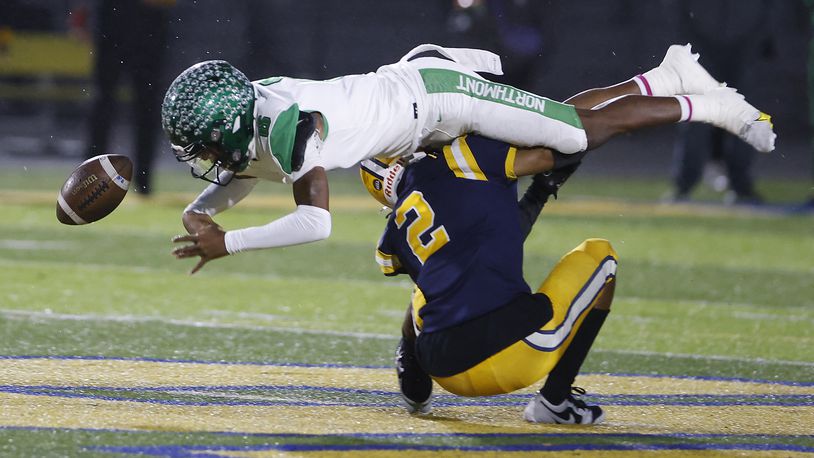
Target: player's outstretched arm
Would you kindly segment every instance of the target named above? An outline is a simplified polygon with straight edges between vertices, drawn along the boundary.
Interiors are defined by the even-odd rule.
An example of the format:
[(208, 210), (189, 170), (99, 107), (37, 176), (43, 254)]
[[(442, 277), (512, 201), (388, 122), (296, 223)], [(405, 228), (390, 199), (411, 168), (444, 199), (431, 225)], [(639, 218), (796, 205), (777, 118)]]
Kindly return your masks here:
[(515, 155), (514, 168), (514, 172), (517, 177), (528, 176), (551, 171), (554, 167), (554, 155), (551, 149), (541, 147), (536, 148), (518, 148)]
[(313, 242), (327, 238), (330, 234), (331, 228), (331, 216), (329, 210), (329, 192), (327, 175), (323, 167), (315, 167), (293, 182), (293, 193), (297, 208), (294, 212), (263, 226), (246, 228), (227, 232), (225, 236), (226, 249), (230, 255), (241, 251), (288, 246)]
[(172, 242), (191, 242), (176, 249), (171, 253), (178, 259), (200, 257), (199, 263), (189, 273), (194, 274), (211, 260), (242, 251), (285, 246), (307, 243), (324, 239), (330, 235), (331, 219), (328, 209), (329, 200), (327, 174), (323, 168), (317, 166), (293, 183), (294, 198), (297, 205), (297, 210), (266, 225), (225, 232), (205, 214), (197, 214), (193, 212), (184, 212), (184, 223), (188, 230), (193, 229), (195, 233), (174, 238)]

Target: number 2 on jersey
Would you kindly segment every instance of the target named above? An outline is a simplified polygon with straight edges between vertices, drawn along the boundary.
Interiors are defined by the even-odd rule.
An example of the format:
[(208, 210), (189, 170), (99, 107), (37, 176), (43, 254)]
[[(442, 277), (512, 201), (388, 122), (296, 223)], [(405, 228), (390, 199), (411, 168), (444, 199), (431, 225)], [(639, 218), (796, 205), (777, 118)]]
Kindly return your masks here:
[[(429, 257), (449, 241), (449, 236), (444, 226), (440, 225), (434, 228), (435, 224), (435, 213), (420, 191), (413, 191), (396, 210), (395, 223), (400, 230), (406, 222), (408, 213), (413, 209), (417, 216), (406, 228), (406, 238), (411, 250), (423, 265)], [(428, 241), (424, 242), (421, 237)]]

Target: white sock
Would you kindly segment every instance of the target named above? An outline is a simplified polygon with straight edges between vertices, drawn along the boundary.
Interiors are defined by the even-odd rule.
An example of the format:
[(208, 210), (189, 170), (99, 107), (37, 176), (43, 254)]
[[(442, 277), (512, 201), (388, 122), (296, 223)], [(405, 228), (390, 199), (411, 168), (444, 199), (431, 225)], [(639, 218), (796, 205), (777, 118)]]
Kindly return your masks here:
[(678, 94), (680, 90), (680, 82), (676, 83), (675, 78), (673, 73), (660, 67), (656, 67), (644, 73), (636, 76), (632, 79), (639, 85), (642, 95), (655, 96), (670, 96)]
[(709, 123), (715, 125), (720, 125), (722, 121), (722, 116), (720, 103), (704, 95), (697, 94), (689, 95), (676, 96), (682, 106), (682, 120), (684, 120), (685, 108), (681, 100), (682, 98), (687, 104), (687, 117), (686, 121), (693, 122), (700, 122)]
[(632, 81), (636, 83), (639, 89), (641, 95), (649, 96), (653, 95), (649, 82), (644, 76), (640, 74), (632, 78)]
[(681, 108), (681, 117), (678, 122), (685, 122), (693, 120), (693, 102), (688, 96), (684, 95), (673, 96), (678, 101)]

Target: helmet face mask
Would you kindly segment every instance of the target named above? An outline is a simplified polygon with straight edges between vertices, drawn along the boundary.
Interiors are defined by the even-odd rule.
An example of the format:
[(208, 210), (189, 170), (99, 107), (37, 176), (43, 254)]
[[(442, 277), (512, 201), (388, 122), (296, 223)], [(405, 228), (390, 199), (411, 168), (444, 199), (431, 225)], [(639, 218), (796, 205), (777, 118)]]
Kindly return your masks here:
[(246, 169), (251, 159), (249, 146), (253, 138), (253, 123), (255, 94), (252, 84), (245, 75), (225, 61), (207, 61), (195, 65), (182, 72), (170, 86), (162, 104), (162, 127), (170, 140), (176, 159), (190, 165), (194, 177), (225, 186), (229, 182), (219, 179), (222, 171), (238, 173)]
[(193, 177), (199, 179), (215, 184), (224, 186), (228, 184), (234, 175), (234, 172), (222, 177), (222, 172), (229, 170), (222, 166), (218, 158), (222, 153), (218, 152), (217, 146), (211, 145), (209, 146), (198, 143), (194, 143), (182, 148), (176, 145), (172, 147), (177, 161), (186, 163), (190, 168), (190, 172)]

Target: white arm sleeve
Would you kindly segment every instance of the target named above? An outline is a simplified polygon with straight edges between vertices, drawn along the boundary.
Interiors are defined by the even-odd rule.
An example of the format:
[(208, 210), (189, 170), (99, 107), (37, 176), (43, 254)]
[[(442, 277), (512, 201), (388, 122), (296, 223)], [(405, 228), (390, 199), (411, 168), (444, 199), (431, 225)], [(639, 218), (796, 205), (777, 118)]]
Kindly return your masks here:
[(247, 250), (287, 246), (312, 242), (327, 238), (331, 231), (331, 217), (328, 211), (318, 207), (299, 204), (294, 212), (263, 226), (227, 231), (225, 235), (226, 250), (231, 254)]
[(211, 184), (190, 204), (185, 208), (184, 212), (189, 212), (206, 214), (212, 216), (230, 208), (247, 196), (258, 182), (258, 178), (248, 178), (242, 179), (234, 178), (225, 186)]

